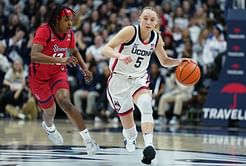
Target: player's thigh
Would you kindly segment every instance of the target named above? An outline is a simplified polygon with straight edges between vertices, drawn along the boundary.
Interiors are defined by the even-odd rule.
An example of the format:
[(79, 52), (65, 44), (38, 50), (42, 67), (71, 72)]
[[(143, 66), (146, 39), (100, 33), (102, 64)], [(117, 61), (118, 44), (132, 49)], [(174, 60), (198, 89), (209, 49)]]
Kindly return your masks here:
[(68, 108), (71, 104), (70, 95), (70, 93), (68, 89), (64, 88), (60, 88), (59, 90), (58, 88), (54, 95), (57, 102), (60, 107), (64, 109)]
[(38, 104), (40, 108), (45, 109), (47, 109), (53, 106), (54, 102), (54, 99), (48, 82), (43, 82), (35, 79), (31, 79), (29, 85), (30, 89)]
[(130, 91), (132, 86), (129, 80), (123, 79), (116, 77), (113, 77), (109, 78), (107, 90), (107, 97), (109, 102), (113, 109), (117, 111), (117, 113), (123, 113), (128, 111), (134, 107), (132, 100), (131, 92)]
[(145, 93), (149, 93), (151, 96), (151, 92), (149, 88), (149, 82), (150, 84), (149, 76), (150, 75), (146, 74), (142, 77), (140, 77), (135, 80), (134, 81), (132, 84), (131, 92), (134, 99), (135, 100), (137, 99), (140, 94)]
[(67, 89), (69, 92), (69, 86), (68, 77), (66, 72), (60, 72), (55, 74), (54, 74), (50, 80), (49, 83), (50, 88), (53, 94), (54, 96), (58, 90), (61, 89)]

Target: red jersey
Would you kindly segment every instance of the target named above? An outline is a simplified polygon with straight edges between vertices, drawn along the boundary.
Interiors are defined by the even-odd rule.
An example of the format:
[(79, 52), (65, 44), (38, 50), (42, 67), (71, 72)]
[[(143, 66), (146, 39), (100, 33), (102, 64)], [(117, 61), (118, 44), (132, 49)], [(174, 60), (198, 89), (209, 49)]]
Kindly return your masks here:
[[(74, 34), (72, 30), (66, 33), (61, 36), (56, 34), (48, 24), (45, 24), (40, 26), (37, 30), (35, 34), (35, 36), (32, 42), (34, 44), (39, 44), (43, 46), (43, 50), (42, 53), (48, 56), (57, 57), (63, 58), (66, 57), (68, 47), (69, 48), (75, 48), (75, 43)], [(47, 74), (52, 74), (66, 69), (66, 66), (59, 64), (40, 64), (34, 63), (36, 64), (32, 64), (31, 63), (32, 67), (38, 66), (38, 70), (35, 71), (40, 74), (42, 73), (49, 77)]]
[[(29, 85), (32, 92), (38, 103), (41, 108), (49, 108), (55, 103), (53, 95), (56, 94), (57, 90), (62, 89), (69, 89), (68, 77), (66, 67), (65, 65), (57, 64), (45, 64), (31, 63), (29, 70)], [(40, 44), (44, 47), (42, 53), (46, 55), (43, 56), (61, 57), (60, 58), (66, 57), (68, 47), (69, 48), (75, 48), (75, 43), (74, 34), (71, 30), (67, 33), (63, 34), (63, 37), (58, 36), (46, 23), (37, 29), (35, 36), (32, 42), (34, 44)]]

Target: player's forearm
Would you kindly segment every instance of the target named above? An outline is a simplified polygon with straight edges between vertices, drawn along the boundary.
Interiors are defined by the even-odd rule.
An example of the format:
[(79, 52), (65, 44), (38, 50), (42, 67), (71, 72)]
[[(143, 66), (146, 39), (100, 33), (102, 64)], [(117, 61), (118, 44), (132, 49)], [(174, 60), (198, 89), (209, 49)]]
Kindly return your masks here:
[(35, 63), (51, 64), (60, 63), (62, 63), (62, 59), (60, 58), (48, 56), (42, 53), (32, 53), (31, 56), (31, 61)]
[(80, 67), (84, 70), (88, 70), (88, 68), (83, 59), (81, 57), (79, 60), (78, 58), (78, 63)]
[(162, 66), (165, 67), (174, 67), (178, 65), (180, 65), (178, 64), (182, 61), (179, 59), (174, 59), (169, 57), (164, 59), (161, 61)]
[(76, 50), (72, 55), (76, 57), (78, 61), (78, 63), (81, 68), (81, 69), (86, 70), (88, 70), (87, 66), (81, 56), (78, 50), (76, 48)]
[(102, 54), (107, 57), (114, 58), (118, 58), (119, 57), (119, 53), (115, 52), (114, 49), (108, 46), (105, 46), (102, 50)]

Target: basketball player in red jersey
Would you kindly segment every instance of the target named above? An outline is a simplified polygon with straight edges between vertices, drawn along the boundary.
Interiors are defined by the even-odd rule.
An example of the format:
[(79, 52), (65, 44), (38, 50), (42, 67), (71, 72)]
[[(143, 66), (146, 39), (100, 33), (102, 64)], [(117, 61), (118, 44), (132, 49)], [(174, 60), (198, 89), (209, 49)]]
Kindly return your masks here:
[[(34, 38), (32, 42), (31, 59), (29, 78), (30, 84), (30, 88), (38, 103), (38, 104), (43, 111), (43, 119), (42, 126), (48, 135), (48, 137), (54, 144), (59, 145), (63, 144), (63, 137), (57, 130), (54, 124), (54, 119), (56, 111), (56, 107), (55, 100), (71, 121), (79, 130), (86, 146), (87, 152), (89, 154), (95, 154), (98, 149), (96, 142), (90, 137), (89, 133), (77, 108), (70, 102), (69, 86), (66, 65), (75, 65), (78, 63), (84, 74), (84, 78), (88, 81), (92, 81), (92, 74), (87, 67), (75, 45), (74, 32), (71, 30), (72, 26), (72, 17), (76, 14), (73, 10), (67, 7), (61, 6), (57, 6), (54, 10), (47, 24), (41, 25), (37, 30)], [(66, 56), (67, 52), (71, 53), (70, 57)]]

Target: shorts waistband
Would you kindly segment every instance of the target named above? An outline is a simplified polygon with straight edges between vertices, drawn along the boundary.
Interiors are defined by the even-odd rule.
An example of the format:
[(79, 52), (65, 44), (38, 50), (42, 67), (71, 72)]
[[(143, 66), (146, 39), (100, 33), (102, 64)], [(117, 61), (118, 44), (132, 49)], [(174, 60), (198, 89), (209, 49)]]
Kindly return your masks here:
[(134, 78), (133, 76), (120, 74), (121, 73), (112, 72), (112, 75), (120, 78), (127, 79), (135, 79), (140, 78), (135, 76)]
[(131, 79), (131, 80), (139, 78), (143, 78), (146, 74), (146, 73), (140, 76), (134, 76), (121, 74), (116, 72), (112, 72), (112, 76), (114, 76), (125, 79)]

